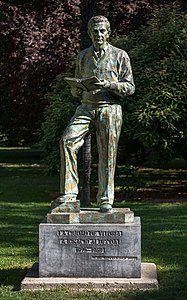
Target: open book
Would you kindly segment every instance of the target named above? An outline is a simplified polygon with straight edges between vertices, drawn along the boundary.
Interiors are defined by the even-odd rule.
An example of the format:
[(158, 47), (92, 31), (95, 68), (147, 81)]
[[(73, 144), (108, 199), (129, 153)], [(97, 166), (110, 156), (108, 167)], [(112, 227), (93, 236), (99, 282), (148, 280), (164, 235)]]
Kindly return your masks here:
[(85, 91), (89, 91), (98, 89), (97, 85), (94, 84), (100, 82), (100, 81), (97, 77), (93, 76), (93, 77), (87, 78), (81, 78), (83, 79), (69, 77), (65, 77), (64, 79), (70, 86), (79, 88)]

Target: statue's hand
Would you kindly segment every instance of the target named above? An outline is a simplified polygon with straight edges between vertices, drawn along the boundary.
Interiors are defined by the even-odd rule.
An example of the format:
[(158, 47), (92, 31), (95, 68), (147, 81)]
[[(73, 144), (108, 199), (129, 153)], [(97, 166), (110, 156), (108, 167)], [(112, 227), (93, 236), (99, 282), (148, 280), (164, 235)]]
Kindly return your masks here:
[(102, 81), (95, 83), (96, 86), (101, 89), (104, 88), (110, 88), (111, 83), (109, 81), (103, 80), (105, 81)]
[(96, 86), (101, 89), (103, 88), (105, 89), (109, 89), (115, 91), (113, 90), (118, 90), (118, 83), (116, 82), (112, 82), (104, 80), (105, 81), (101, 81), (97, 83), (95, 83)]
[(81, 97), (83, 92), (83, 90), (79, 88), (73, 87), (71, 87), (71, 92), (74, 97)]

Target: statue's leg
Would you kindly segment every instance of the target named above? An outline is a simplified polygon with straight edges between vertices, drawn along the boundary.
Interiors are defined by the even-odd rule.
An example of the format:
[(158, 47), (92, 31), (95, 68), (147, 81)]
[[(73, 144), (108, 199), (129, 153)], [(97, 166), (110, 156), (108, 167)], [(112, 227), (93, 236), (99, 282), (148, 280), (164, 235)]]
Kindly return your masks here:
[(98, 205), (99, 205), (102, 211), (109, 211), (112, 207), (114, 199), (114, 179), (116, 162), (117, 150), (118, 142), (121, 130), (122, 122), (122, 110), (120, 105), (113, 105), (105, 106), (98, 109), (96, 124), (97, 132), (97, 142), (99, 155), (98, 176), (99, 182), (99, 186), (97, 198)]
[(79, 183), (77, 168), (77, 153), (80, 147), (83, 145), (85, 136), (88, 134), (91, 120), (91, 117), (88, 110), (86, 110), (82, 105), (77, 108), (75, 113), (65, 131), (60, 141), (61, 166), (60, 177), (60, 192), (62, 197), (71, 198), (76, 198), (78, 191), (78, 181)]

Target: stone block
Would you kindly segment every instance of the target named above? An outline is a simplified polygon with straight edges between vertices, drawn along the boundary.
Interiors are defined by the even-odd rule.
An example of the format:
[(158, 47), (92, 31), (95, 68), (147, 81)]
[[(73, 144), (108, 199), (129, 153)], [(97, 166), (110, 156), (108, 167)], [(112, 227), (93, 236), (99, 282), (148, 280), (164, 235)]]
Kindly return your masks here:
[(76, 292), (92, 290), (109, 292), (119, 290), (130, 290), (134, 289), (149, 290), (158, 289), (158, 285), (157, 272), (156, 267), (154, 263), (141, 263), (141, 278), (101, 278), (95, 278), (67, 277), (38, 277), (38, 264), (34, 264), (31, 269), (27, 272), (26, 276), (21, 283), (21, 290), (46, 290), (60, 288), (65, 288), (71, 291), (76, 291)]
[(47, 223), (62, 224), (74, 224), (78, 223), (83, 224), (92, 224), (111, 223), (109, 224), (118, 223), (130, 223), (134, 222), (134, 213), (128, 208), (115, 208), (110, 212), (106, 213), (102, 213), (97, 209), (90, 210), (83, 209), (78, 213), (51, 213), (47, 214)]
[(104, 277), (112, 277), (139, 278), (141, 275), (141, 241), (140, 218), (135, 216), (133, 223), (115, 224), (59, 224), (41, 223), (39, 230), (39, 277), (89, 277), (93, 278)]
[(82, 210), (81, 209), (79, 219), (80, 217), (80, 223), (96, 224), (105, 223), (117, 224), (120, 223), (130, 223), (134, 222), (134, 213), (128, 208), (113, 208), (111, 212), (104, 213), (103, 211), (102, 213), (99, 211), (90, 211)]
[(79, 213), (48, 213), (47, 216), (47, 223), (58, 224), (76, 224), (80, 223)]

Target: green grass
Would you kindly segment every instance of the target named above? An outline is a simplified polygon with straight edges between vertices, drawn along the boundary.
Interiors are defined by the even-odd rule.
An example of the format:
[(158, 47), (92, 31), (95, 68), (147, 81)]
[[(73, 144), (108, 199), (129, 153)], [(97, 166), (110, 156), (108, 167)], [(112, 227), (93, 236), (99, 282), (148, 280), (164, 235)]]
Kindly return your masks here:
[[(1, 224), (0, 231), (0, 300), (17, 299), (29, 300), (39, 299), (43, 300), (60, 299), (67, 300), (71, 299), (106, 300), (140, 300), (138, 299), (150, 300), (154, 299), (159, 300), (183, 300), (187, 298), (187, 205), (178, 203), (173, 204), (167, 203), (158, 204), (152, 203), (126, 203), (125, 205), (129, 207), (134, 211), (136, 216), (140, 216), (142, 224), (142, 262), (153, 262), (157, 265), (159, 284), (159, 290), (151, 291), (122, 291), (109, 293), (99, 292), (90, 292), (72, 293), (65, 289), (58, 289), (51, 291), (19, 291), (20, 284), (26, 273), (33, 263), (38, 262), (38, 226), (46, 214), (50, 207), (50, 193), (58, 190), (59, 183), (58, 176), (46, 176), (44, 172), (45, 168), (38, 162), (33, 164), (33, 159), (31, 158), (23, 163), (8, 163), (4, 162), (0, 163), (0, 220)], [(123, 205), (118, 202), (118, 206)]]

